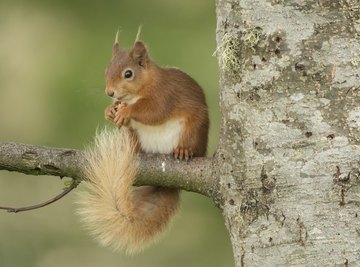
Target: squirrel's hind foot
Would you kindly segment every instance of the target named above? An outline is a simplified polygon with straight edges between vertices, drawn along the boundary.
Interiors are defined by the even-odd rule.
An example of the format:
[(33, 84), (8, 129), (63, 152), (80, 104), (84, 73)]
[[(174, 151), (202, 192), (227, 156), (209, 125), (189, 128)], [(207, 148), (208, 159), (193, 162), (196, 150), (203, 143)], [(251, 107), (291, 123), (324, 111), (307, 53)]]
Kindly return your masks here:
[(177, 147), (174, 151), (174, 153), (173, 154), (175, 159), (183, 160), (188, 161), (192, 159), (194, 154), (191, 148)]

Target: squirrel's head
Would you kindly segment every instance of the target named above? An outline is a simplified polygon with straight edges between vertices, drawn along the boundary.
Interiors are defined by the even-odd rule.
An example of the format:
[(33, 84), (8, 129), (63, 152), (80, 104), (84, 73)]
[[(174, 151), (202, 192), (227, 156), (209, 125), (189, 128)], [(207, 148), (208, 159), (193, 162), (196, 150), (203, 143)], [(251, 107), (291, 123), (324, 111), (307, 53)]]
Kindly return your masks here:
[(107, 95), (116, 99), (130, 104), (138, 98), (140, 92), (148, 82), (149, 75), (149, 70), (151, 63), (147, 50), (143, 42), (137, 40), (132, 48), (128, 49), (122, 49), (119, 44), (116, 37), (116, 40), (112, 48), (112, 59), (105, 71), (105, 75), (106, 87), (105, 91)]

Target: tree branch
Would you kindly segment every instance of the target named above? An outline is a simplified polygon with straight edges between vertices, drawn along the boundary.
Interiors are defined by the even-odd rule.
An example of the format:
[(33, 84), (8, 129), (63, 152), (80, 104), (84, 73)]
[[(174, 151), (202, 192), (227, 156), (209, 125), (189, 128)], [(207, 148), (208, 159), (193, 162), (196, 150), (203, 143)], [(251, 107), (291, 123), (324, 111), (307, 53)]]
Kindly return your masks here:
[(48, 175), (73, 178), (79, 180), (83, 180), (83, 175), (82, 170), (85, 163), (84, 155), (82, 151), (72, 149), (54, 148), (15, 143), (0, 143), (0, 170), (14, 171), (31, 175)]
[[(171, 187), (199, 193), (212, 198), (216, 202), (222, 201), (218, 189), (219, 185), (217, 176), (213, 174), (213, 160), (210, 158), (195, 158), (189, 162), (182, 162), (174, 160), (171, 155), (140, 154), (140, 166), (139, 177), (137, 178), (136, 185), (151, 185)], [(84, 180), (83, 169), (86, 163), (83, 151), (72, 149), (44, 147), (17, 143), (0, 143), (0, 170), (14, 171), (32, 175), (49, 175), (63, 177), (69, 177), (78, 180)]]
[(16, 213), (26, 211), (28, 211), (41, 208), (51, 204), (57, 201), (62, 198), (76, 188), (79, 183), (77, 180), (72, 180), (72, 184), (67, 187), (59, 194), (52, 198), (46, 201), (39, 204), (23, 207), (18, 208), (10, 207), (6, 207), (0, 206), (0, 209), (3, 210), (7, 210), (8, 212), (12, 212)]

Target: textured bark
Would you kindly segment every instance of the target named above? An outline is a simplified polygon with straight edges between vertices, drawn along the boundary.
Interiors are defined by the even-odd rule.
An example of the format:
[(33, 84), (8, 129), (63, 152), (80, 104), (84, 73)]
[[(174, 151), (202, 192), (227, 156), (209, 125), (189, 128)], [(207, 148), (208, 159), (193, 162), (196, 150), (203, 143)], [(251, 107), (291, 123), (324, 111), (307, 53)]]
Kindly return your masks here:
[(222, 121), (219, 148), (216, 158), (220, 167), (221, 193), (224, 200), (222, 208), (233, 246), (236, 266), (356, 266), (360, 260), (360, 173), (359, 168), (360, 145), (360, 77), (360, 4), (358, 0), (336, 1), (315, 1), (217, 0), (217, 36), (220, 76)]
[[(221, 200), (217, 187), (217, 176), (212, 175), (212, 160), (205, 158), (196, 158), (189, 162), (184, 162), (176, 161), (169, 155), (141, 154), (139, 175), (135, 185), (152, 185), (172, 187), (199, 193), (212, 198), (218, 202), (222, 201)], [(61, 148), (42, 147), (25, 144), (11, 143), (0, 143), (0, 170), (16, 171), (27, 174), (36, 175), (50, 175), (62, 177), (69, 177), (78, 180), (84, 180), (83, 169), (86, 163), (83, 151)]]

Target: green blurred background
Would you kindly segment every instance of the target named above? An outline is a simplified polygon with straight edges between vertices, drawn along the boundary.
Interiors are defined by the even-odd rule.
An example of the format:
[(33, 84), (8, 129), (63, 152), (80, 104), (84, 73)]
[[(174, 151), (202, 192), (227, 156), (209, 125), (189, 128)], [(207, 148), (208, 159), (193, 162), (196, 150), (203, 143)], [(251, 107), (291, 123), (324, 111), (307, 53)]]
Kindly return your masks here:
[[(160, 65), (176, 66), (186, 71), (202, 85), (206, 93), (211, 119), (209, 155), (214, 152), (218, 139), (219, 112), (218, 103), (218, 80), (216, 59), (211, 55), (215, 49), (215, 1), (204, 0), (198, 1), (188, 0), (168, 1), (164, 0), (142, 1), (86, 1), (82, 0), (68, 1), (8, 1), (0, 0), (0, 142), (11, 141), (51, 146), (76, 148), (81, 149), (91, 141), (96, 128), (107, 124), (103, 117), (104, 107), (111, 102), (104, 94), (104, 68), (109, 62), (113, 40), (117, 29), (121, 28), (120, 43), (124, 46), (129, 46), (133, 43), (139, 24), (143, 25), (142, 39), (147, 43), (153, 58)], [(122, 253), (114, 253), (108, 248), (100, 247), (82, 228), (76, 215), (76, 193), (72, 194), (50, 206), (39, 210), (16, 214), (0, 212), (0, 267), (91, 266), (233, 266), (230, 242), (220, 212), (209, 199), (196, 194), (184, 192), (181, 210), (167, 234), (155, 245), (138, 255), (129, 257)], [(21, 206), (37, 203), (50, 198), (62, 190), (65, 183), (56, 177), (35, 177), (1, 171), (0, 176), (0, 205)]]

